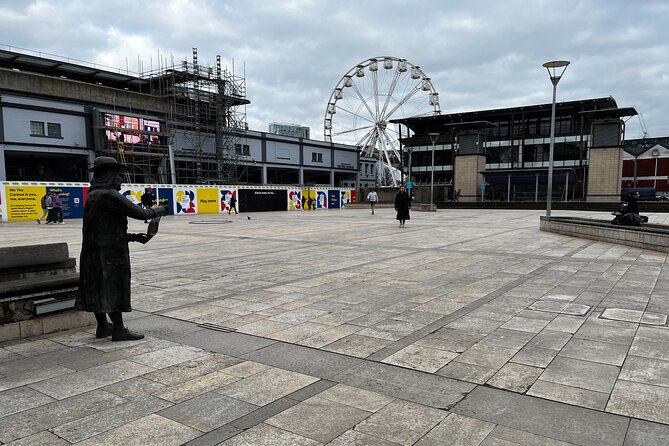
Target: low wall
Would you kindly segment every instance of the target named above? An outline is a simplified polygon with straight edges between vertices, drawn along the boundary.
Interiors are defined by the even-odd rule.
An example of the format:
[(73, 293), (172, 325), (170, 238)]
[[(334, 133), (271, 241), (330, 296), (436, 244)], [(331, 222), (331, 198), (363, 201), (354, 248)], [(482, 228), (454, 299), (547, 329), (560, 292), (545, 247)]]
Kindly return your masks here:
[(660, 225), (645, 224), (641, 226), (629, 226), (613, 225), (609, 221), (580, 218), (560, 217), (549, 217), (541, 216), (540, 221), (540, 230), (554, 233), (612, 243), (663, 252), (669, 252), (669, 227)]
[[(252, 212), (284, 210), (288, 211), (315, 210), (341, 208), (356, 201), (356, 189), (320, 187), (302, 188), (298, 186), (227, 186), (144, 184), (123, 184), (120, 192), (130, 201), (141, 207), (140, 196), (150, 187), (155, 196), (157, 203), (168, 207), (170, 215), (217, 214), (227, 213), (230, 197), (234, 196), (237, 201), (237, 211), (242, 212)], [(82, 218), (89, 185), (88, 183), (41, 182), (0, 182), (0, 221), (36, 220), (43, 213), (39, 202), (46, 193), (55, 192), (61, 197), (64, 218)], [(309, 210), (307, 205), (310, 198), (314, 205)]]
[(0, 324), (0, 342), (26, 338), (51, 333), (58, 331), (88, 326), (97, 323), (93, 313), (89, 312), (68, 310), (63, 312), (41, 316), (35, 318), (22, 321), (5, 324)]

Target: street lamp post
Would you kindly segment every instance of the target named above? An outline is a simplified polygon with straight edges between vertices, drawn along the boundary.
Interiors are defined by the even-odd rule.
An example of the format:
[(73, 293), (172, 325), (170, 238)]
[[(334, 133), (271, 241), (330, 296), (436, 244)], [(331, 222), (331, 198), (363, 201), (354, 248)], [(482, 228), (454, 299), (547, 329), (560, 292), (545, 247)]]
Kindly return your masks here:
[(436, 133), (428, 133), (430, 140), (432, 144), (431, 169), (430, 195), (430, 211), (432, 211), (434, 202), (433, 198), (434, 186), (434, 180), (435, 158), (435, 144), (438, 139), (440, 134), (435, 132)]
[(553, 94), (551, 120), (550, 140), (549, 159), (549, 166), (547, 184), (547, 194), (546, 217), (551, 217), (552, 188), (553, 166), (555, 135), (556, 103), (556, 92), (558, 83), (570, 62), (558, 60), (544, 63), (543, 65), (548, 71), (553, 87)]

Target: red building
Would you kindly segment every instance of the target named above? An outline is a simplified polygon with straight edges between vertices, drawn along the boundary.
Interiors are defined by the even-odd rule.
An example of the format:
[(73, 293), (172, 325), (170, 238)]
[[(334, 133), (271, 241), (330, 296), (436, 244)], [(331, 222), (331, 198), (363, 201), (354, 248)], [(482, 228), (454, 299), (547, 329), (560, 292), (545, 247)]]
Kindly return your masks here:
[(621, 185), (623, 189), (637, 188), (654, 188), (657, 193), (665, 193), (669, 194), (669, 137), (661, 138), (648, 138), (633, 140), (626, 140), (624, 149), (622, 183)]

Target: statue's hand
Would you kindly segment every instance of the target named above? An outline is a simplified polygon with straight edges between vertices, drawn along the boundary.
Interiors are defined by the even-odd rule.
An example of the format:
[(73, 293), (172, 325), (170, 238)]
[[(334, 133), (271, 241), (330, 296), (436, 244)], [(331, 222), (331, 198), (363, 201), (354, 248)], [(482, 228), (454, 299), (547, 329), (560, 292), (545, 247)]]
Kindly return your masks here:
[(153, 208), (157, 216), (155, 217), (168, 215), (168, 207), (164, 205), (160, 205)]
[(140, 233), (132, 233), (128, 234), (128, 240), (132, 242), (138, 242), (144, 244), (146, 244), (150, 239), (146, 234)]

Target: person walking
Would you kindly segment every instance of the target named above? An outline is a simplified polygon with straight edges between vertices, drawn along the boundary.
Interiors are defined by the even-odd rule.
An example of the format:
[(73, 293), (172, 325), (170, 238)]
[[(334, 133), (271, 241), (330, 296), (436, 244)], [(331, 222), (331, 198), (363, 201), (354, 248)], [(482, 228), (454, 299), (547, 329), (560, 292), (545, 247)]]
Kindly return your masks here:
[(49, 194), (45, 194), (40, 200), (40, 204), (42, 211), (41, 217), (37, 218), (37, 223), (41, 225), (41, 220), (46, 217), (47, 217), (48, 213), (49, 213), (47, 207), (47, 198), (49, 198)]
[(65, 224), (63, 220), (63, 217), (62, 202), (59, 194), (53, 193), (53, 201), (54, 219), (54, 223), (57, 224)]
[[(104, 338), (111, 335), (113, 341), (138, 340), (144, 338), (143, 334), (133, 332), (124, 327), (122, 312), (131, 312), (131, 275), (129, 249), (129, 242), (146, 243), (150, 237), (146, 234), (128, 233), (128, 217), (141, 220), (167, 215), (167, 207), (159, 206), (149, 209), (142, 209), (119, 193), (123, 179), (121, 172), (127, 167), (110, 157), (101, 156), (96, 158), (92, 169), (94, 173), (88, 193), (83, 216), (83, 237), (80, 261), (80, 276), (79, 293), (75, 302), (75, 309), (82, 311), (93, 312), (97, 321), (96, 338)], [(107, 322), (107, 314), (113, 324)]]
[(396, 218), (399, 222), (399, 228), (405, 227), (405, 221), (410, 219), (411, 198), (405, 190), (404, 186), (400, 186), (399, 190), (395, 197), (395, 202), (394, 207), (397, 213)]
[(234, 195), (235, 194), (231, 194), (229, 201), (228, 211), (229, 215), (231, 214), (231, 210), (234, 209), (235, 211), (236, 216), (238, 213), (236, 206), (237, 205), (237, 201)]
[(55, 224), (55, 212), (53, 204), (55, 192), (51, 192), (47, 194), (45, 201), (46, 206), (47, 210), (47, 219), (46, 224)]
[(372, 216), (373, 214), (374, 216), (375, 206), (378, 201), (378, 196), (377, 192), (373, 189), (368, 193), (367, 198), (370, 203)]
[[(140, 201), (142, 205), (145, 209), (149, 209), (153, 207), (154, 201), (156, 197), (155, 196), (152, 192), (152, 188), (148, 187), (145, 191), (140, 197)], [(144, 220), (144, 223), (148, 223), (148, 220)]]

